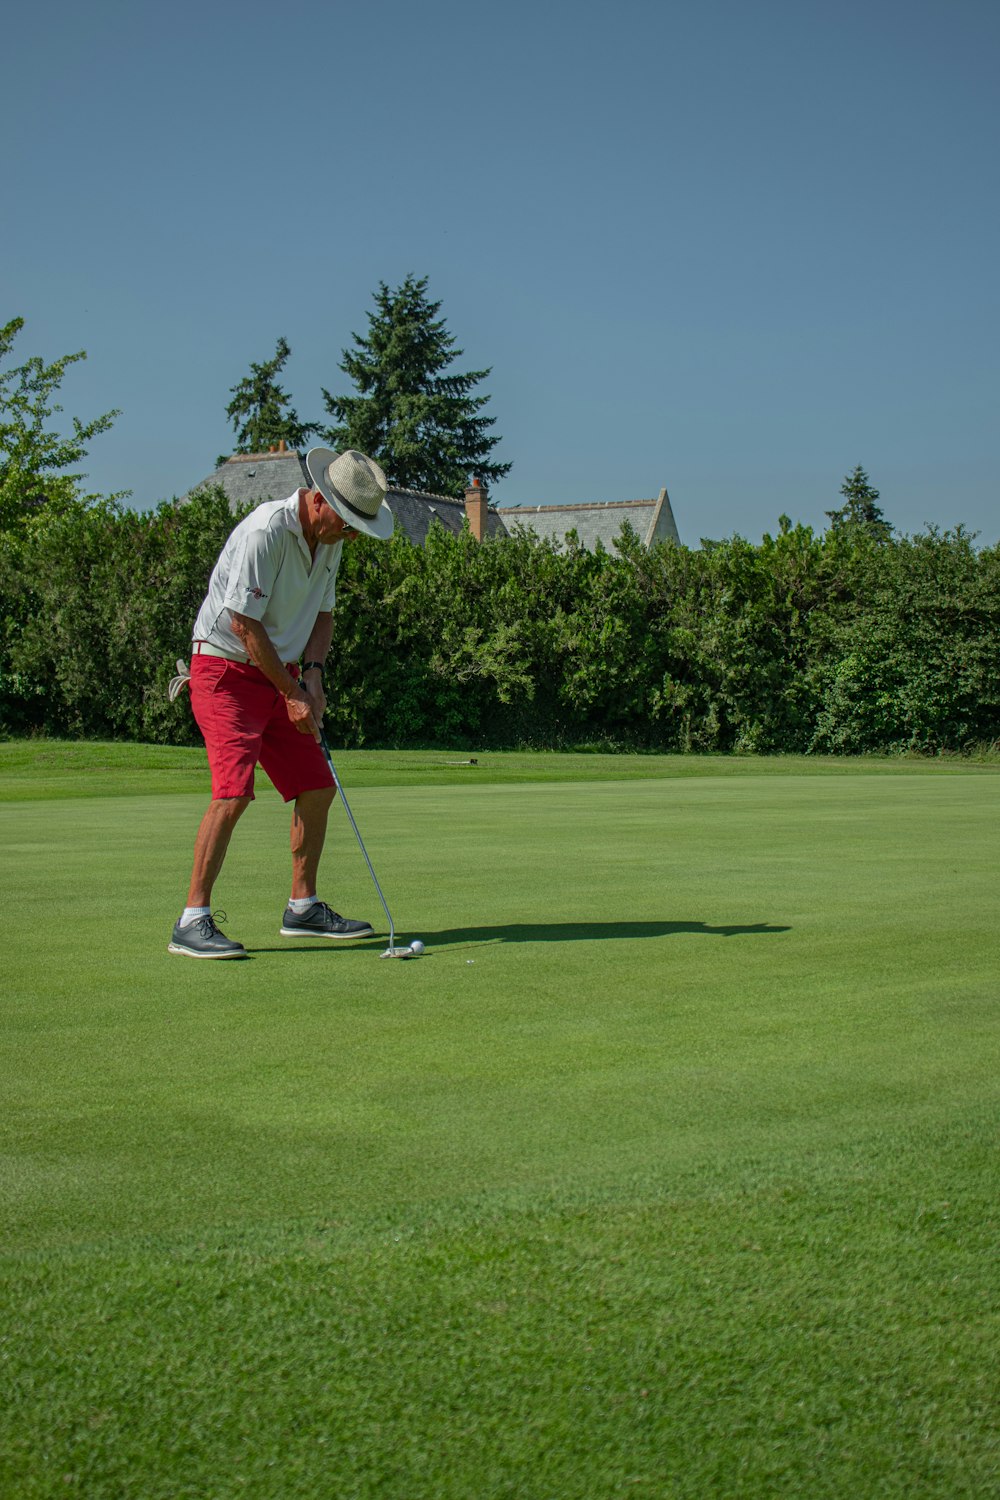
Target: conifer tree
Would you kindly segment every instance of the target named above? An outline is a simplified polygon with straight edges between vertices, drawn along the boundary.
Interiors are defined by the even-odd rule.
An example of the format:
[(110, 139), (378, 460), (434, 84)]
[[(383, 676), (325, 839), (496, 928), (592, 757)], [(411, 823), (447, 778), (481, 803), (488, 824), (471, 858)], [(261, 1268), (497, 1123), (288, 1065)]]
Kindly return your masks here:
[(869, 533), (874, 540), (881, 542), (890, 540), (893, 526), (885, 519), (882, 509), (878, 505), (879, 491), (870, 484), (869, 477), (859, 464), (851, 474), (846, 477), (840, 491), (846, 502), (839, 510), (826, 513), (831, 523), (831, 530), (839, 530), (849, 526), (860, 527)]
[(251, 362), (251, 373), (230, 390), (234, 398), (225, 409), (236, 432), (236, 454), (263, 453), (283, 439), (290, 448), (301, 448), (307, 445), (310, 437), (318, 431), (316, 424), (302, 423), (277, 379), (291, 352), (289, 345), (283, 337), (278, 338), (274, 358), (259, 364)]
[(354, 348), (344, 350), (340, 368), (354, 383), (357, 395), (335, 396), (322, 389), (327, 410), (336, 423), (324, 433), (332, 448), (355, 448), (377, 459), (394, 486), (459, 496), (473, 474), (488, 486), (508, 473), (512, 464), (500, 464), (490, 457), (500, 440), (489, 433), (495, 419), (480, 415), (490, 397), (473, 394), (474, 388), (491, 373), (489, 369), (449, 374), (449, 367), (463, 355), (438, 314), (442, 303), (427, 299), (427, 279), (410, 276), (395, 290), (380, 282), (366, 337), (353, 333)]

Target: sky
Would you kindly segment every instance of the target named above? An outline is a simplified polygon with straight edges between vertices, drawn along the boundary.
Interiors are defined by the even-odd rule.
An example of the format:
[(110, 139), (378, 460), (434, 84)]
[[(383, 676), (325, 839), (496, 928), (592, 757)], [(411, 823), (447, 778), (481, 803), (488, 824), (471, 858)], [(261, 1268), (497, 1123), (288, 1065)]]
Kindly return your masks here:
[(231, 449), (230, 389), (285, 336), (293, 351), (281, 377), (301, 419), (326, 421), (320, 388), (349, 395), (341, 353), (366, 326), (376, 287), (423, 275), (461, 352), (455, 371), (491, 369), (482, 386), (510, 475), (492, 491), (499, 506), (671, 497), (682, 541), (774, 533), (781, 514), (823, 530), (845, 477), (860, 463), (900, 532), (965, 525), (990, 546), (1000, 540), (1000, 192), (1000, 9), (995, 0), (562, 0), (285, 1), (179, 0), (158, 7), (131, 0), (37, 0), (5, 13), (0, 218), (0, 323), (25, 318), (10, 362), (87, 350), (62, 383), (63, 423), (121, 408), (112, 431), (93, 440), (86, 464), (90, 490), (129, 490), (138, 509), (187, 492)]

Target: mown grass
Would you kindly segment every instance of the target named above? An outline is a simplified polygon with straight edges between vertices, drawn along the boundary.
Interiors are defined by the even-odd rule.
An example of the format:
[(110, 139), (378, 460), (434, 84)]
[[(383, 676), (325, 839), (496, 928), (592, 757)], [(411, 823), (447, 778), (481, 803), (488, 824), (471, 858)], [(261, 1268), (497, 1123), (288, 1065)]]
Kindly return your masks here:
[[(986, 746), (971, 755), (834, 757), (826, 756), (623, 755), (592, 751), (570, 753), (536, 752), (360, 751), (335, 749), (335, 760), (347, 786), (441, 786), (582, 781), (603, 781), (745, 775), (962, 774), (972, 770), (1000, 773), (1000, 755)], [(37, 799), (202, 793), (207, 784), (207, 763), (204, 749), (115, 742), (40, 740), (0, 741), (0, 802)]]
[[(353, 765), (353, 807), (402, 933), (427, 941), (423, 960), (379, 962), (383, 939), (330, 953), (276, 937), (285, 890), (284, 808), (265, 791), (238, 831), (219, 896), (252, 956), (245, 964), (194, 964), (166, 956), (204, 793), (108, 796), (115, 776), (84, 773), (96, 795), (58, 798), (14, 798), (3, 807), (5, 1289), (0, 1494), (15, 1496), (479, 1497), (984, 1495), (998, 1490), (996, 1196), (998, 917), (993, 867), (1000, 784), (992, 772), (913, 762), (829, 770), (743, 761), (682, 775), (642, 758), (560, 782), (463, 781), (415, 786), (367, 778), (419, 773), (421, 758)], [(354, 840), (337, 817), (325, 867), (327, 897), (354, 915), (378, 911)], [(151, 770), (143, 762), (120, 749), (123, 778)]]

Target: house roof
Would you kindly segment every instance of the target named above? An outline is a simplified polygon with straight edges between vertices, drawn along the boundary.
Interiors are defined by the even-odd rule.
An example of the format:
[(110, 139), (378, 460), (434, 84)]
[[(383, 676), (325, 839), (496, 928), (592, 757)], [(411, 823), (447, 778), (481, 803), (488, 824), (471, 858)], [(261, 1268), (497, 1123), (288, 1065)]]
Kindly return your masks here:
[(284, 452), (233, 456), (224, 462), (211, 474), (192, 487), (192, 492), (210, 486), (221, 486), (234, 510), (286, 498), (302, 485), (302, 474), (297, 450), (288, 450)]
[[(605, 549), (612, 552), (623, 521), (627, 519), (645, 546), (664, 540), (680, 541), (667, 490), (663, 488), (656, 499), (595, 503), (487, 508), (487, 536), (502, 536), (519, 526), (562, 543), (567, 532), (575, 529), (582, 545), (593, 551), (599, 540)], [(234, 511), (287, 497), (303, 483), (297, 450), (230, 457), (191, 491), (215, 484), (222, 487)], [(454, 535), (460, 533), (467, 517), (464, 499), (390, 487), (386, 497), (397, 526), (414, 545), (424, 546), (430, 527), (437, 522)]]
[(518, 525), (561, 543), (569, 531), (575, 530), (582, 545), (592, 551), (599, 540), (607, 551), (615, 551), (614, 543), (623, 522), (627, 520), (647, 548), (655, 542), (667, 540), (679, 543), (679, 536), (667, 490), (663, 488), (656, 499), (575, 504), (504, 507), (499, 512), (508, 530)]
[[(284, 499), (301, 486), (303, 480), (297, 450), (287, 450), (282, 452), (232, 456), (190, 491), (213, 485), (221, 486), (234, 510), (247, 508), (272, 500)], [(424, 545), (430, 526), (437, 522), (456, 535), (461, 531), (467, 514), (463, 499), (404, 489), (390, 488), (387, 493), (387, 501), (397, 525), (415, 545)], [(490, 507), (487, 516), (487, 535), (492, 536), (507, 534), (495, 508)]]
[[(437, 523), (453, 534), (460, 534), (466, 519), (466, 508), (464, 500), (429, 493), (390, 488), (386, 497), (399, 526), (405, 531), (410, 541), (422, 546), (432, 525)], [(492, 537), (506, 535), (506, 529), (498, 511), (491, 505), (487, 511), (487, 536)]]

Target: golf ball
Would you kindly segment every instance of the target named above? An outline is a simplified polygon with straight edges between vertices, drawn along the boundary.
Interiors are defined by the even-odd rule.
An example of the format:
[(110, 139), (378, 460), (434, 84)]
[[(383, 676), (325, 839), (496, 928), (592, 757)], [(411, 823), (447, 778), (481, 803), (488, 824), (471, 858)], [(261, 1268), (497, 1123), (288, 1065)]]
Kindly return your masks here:
[(409, 944), (411, 952), (418, 955), (423, 954), (424, 950), (424, 944), (420, 939), (415, 939)]

